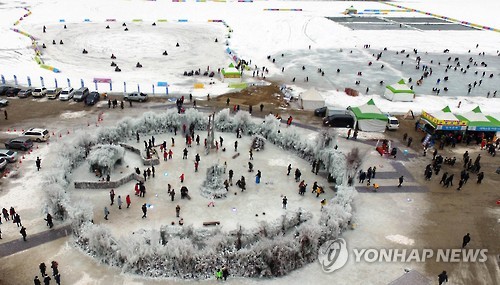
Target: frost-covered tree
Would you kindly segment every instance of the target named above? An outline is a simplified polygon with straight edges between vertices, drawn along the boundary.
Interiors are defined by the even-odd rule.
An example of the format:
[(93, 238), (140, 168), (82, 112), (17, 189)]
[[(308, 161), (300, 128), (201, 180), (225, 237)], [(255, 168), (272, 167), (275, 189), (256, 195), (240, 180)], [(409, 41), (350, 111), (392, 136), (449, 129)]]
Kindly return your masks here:
[(346, 155), (346, 165), (349, 172), (351, 174), (355, 173), (361, 164), (361, 157), (359, 153), (359, 148), (355, 147), (356, 148), (352, 148), (350, 152)]
[(346, 229), (351, 222), (352, 216), (352, 202), (357, 193), (353, 187), (340, 186), (337, 192), (337, 196), (330, 201), (322, 210), (320, 218), (320, 226), (322, 226), (325, 233), (325, 239), (333, 239), (338, 237), (342, 231)]
[(318, 153), (317, 158), (322, 162), (328, 173), (330, 173), (336, 180), (338, 184), (342, 184), (347, 172), (347, 168), (345, 155), (341, 152), (332, 148), (324, 148)]
[(123, 159), (125, 154), (125, 150), (122, 146), (116, 145), (97, 145), (92, 147), (87, 157), (87, 160), (90, 165), (91, 171), (98, 170), (104, 175), (109, 174), (114, 165), (121, 162)]
[(203, 183), (201, 189), (201, 195), (206, 198), (214, 198), (218, 199), (221, 198), (225, 198), (227, 194), (227, 190), (225, 189), (224, 182), (224, 167), (217, 164), (210, 166), (207, 170), (206, 175), (206, 179)]
[[(92, 224), (93, 209), (86, 201), (72, 204), (66, 191), (72, 170), (85, 161), (85, 153), (89, 146), (119, 142), (131, 138), (137, 131), (142, 135), (153, 134), (191, 123), (198, 129), (206, 130), (207, 116), (191, 109), (184, 114), (179, 114), (174, 110), (158, 113), (149, 112), (138, 118), (123, 120), (113, 127), (101, 128), (95, 133), (76, 137), (73, 143), (59, 146), (58, 168), (46, 173), (43, 184), (46, 195), (45, 211), (70, 218), (77, 245), (101, 262), (119, 267), (124, 271), (152, 277), (171, 277), (187, 279), (210, 279), (217, 268), (228, 265), (232, 276), (251, 277), (265, 277), (282, 276), (315, 260), (320, 245), (325, 241), (338, 236), (352, 220), (352, 201), (356, 191), (351, 187), (339, 187), (337, 195), (323, 210), (318, 223), (312, 219), (312, 213), (303, 210), (287, 211), (276, 220), (264, 222), (257, 227), (248, 229), (241, 227), (229, 232), (223, 232), (221, 226), (210, 228), (195, 228), (189, 225), (181, 226), (163, 226), (158, 230), (142, 230), (120, 238), (113, 237), (107, 227)], [(281, 129), (281, 123), (273, 116), (267, 116), (264, 120), (254, 119), (246, 112), (240, 111), (232, 117), (227, 109), (215, 115), (216, 129), (230, 132), (242, 127), (244, 134), (267, 137), (267, 143), (272, 143), (285, 150), (292, 151), (306, 160), (321, 159), (329, 173), (339, 178), (345, 176), (346, 158), (341, 152), (333, 149), (334, 133), (321, 133), (314, 139), (307, 138), (293, 126)], [(202, 195), (209, 198), (226, 192), (223, 183), (223, 167), (214, 165), (203, 186)], [(102, 157), (90, 152), (89, 157), (95, 160)]]

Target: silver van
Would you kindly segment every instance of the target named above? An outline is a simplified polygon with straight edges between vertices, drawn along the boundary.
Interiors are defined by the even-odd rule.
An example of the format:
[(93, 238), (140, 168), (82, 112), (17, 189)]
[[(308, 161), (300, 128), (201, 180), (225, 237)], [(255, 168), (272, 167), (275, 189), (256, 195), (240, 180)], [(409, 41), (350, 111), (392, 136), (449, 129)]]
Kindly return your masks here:
[(75, 92), (73, 88), (71, 87), (67, 87), (62, 90), (59, 96), (59, 100), (64, 101), (71, 100), (69, 99), (73, 98)]
[(86, 87), (82, 87), (75, 91), (73, 98), (74, 101), (84, 101), (88, 95), (89, 93), (89, 89)]

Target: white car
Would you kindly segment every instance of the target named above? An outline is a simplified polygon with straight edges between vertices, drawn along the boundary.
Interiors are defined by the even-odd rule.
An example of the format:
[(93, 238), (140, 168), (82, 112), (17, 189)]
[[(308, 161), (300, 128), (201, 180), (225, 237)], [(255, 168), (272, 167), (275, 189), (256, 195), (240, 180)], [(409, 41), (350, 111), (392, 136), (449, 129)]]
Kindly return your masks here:
[(9, 101), (6, 99), (0, 99), (0, 107), (4, 107), (8, 105)]
[(59, 100), (63, 101), (67, 101), (73, 98), (74, 96), (75, 91), (74, 90), (72, 87), (67, 87), (62, 90), (59, 96)]
[(134, 93), (126, 94), (125, 93), (124, 100), (127, 101), (134, 101), (143, 102), (148, 100), (148, 95), (144, 93), (140, 92), (132, 92)]
[(35, 88), (32, 93), (33, 98), (34, 97), (39, 97), (37, 98), (44, 97), (46, 95), (47, 91), (48, 90), (44, 87), (40, 87), (42, 88)]
[(399, 121), (396, 117), (390, 116), (389, 116), (387, 120), (387, 124), (386, 126), (387, 130), (395, 130), (399, 129)]
[(0, 158), (0, 170), (4, 170), (5, 169), (7, 164), (7, 160), (3, 158)]
[(0, 158), (4, 158), (5, 159), (9, 162), (15, 162), (17, 159), (17, 152), (12, 150), (6, 149), (0, 149)]
[(39, 142), (43, 141), (47, 141), (50, 137), (50, 134), (48, 130), (47, 129), (35, 128), (31, 128), (23, 133), (22, 136), (28, 137), (29, 138), (33, 141)]

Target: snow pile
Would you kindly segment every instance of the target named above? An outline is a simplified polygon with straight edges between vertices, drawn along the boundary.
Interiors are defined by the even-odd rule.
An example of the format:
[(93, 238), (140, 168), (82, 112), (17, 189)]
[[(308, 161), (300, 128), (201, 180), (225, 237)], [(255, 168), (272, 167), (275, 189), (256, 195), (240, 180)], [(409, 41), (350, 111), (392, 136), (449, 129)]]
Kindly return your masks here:
[[(159, 231), (155, 230), (135, 232), (130, 235), (118, 238), (113, 236), (108, 227), (93, 224), (93, 207), (86, 202), (72, 203), (66, 190), (72, 170), (85, 162), (85, 152), (89, 145), (106, 142), (111, 143), (133, 139), (137, 130), (143, 134), (158, 134), (180, 126), (181, 122), (199, 129), (204, 129), (208, 122), (208, 117), (194, 110), (179, 115), (174, 109), (163, 113), (146, 113), (141, 117), (133, 119), (128, 118), (120, 122), (114, 127), (102, 128), (92, 135), (84, 133), (79, 135), (69, 144), (60, 144), (60, 167), (47, 175), (45, 181), (47, 192), (46, 199), (47, 211), (57, 218), (70, 218), (77, 245), (103, 263), (120, 267), (124, 271), (154, 277), (174, 277), (188, 279), (204, 279), (211, 278), (216, 269), (227, 264), (231, 264), (231, 275), (243, 277), (267, 277), (282, 276), (316, 260), (319, 246), (326, 241), (337, 238), (351, 223), (352, 215), (351, 205), (356, 191), (351, 187), (338, 186), (337, 197), (324, 207), (318, 223), (313, 221), (311, 213), (300, 209), (293, 211), (285, 211), (281, 217), (271, 222), (264, 221), (256, 228), (246, 229), (240, 226), (238, 230), (231, 232), (224, 232), (221, 227), (195, 229), (191, 226), (162, 226)], [(321, 160), (332, 176), (341, 179), (346, 175), (346, 159), (344, 154), (332, 148), (332, 142), (336, 140), (334, 132), (323, 132), (313, 140), (301, 137), (295, 127), (287, 127), (281, 131), (278, 119), (268, 115), (263, 122), (256, 122), (247, 112), (239, 112), (232, 118), (226, 110), (216, 114), (216, 128), (232, 131), (239, 127), (249, 134), (260, 135), (285, 150), (291, 150), (304, 158)], [(113, 153), (120, 153), (120, 149), (112, 145), (104, 147), (100, 145), (88, 157), (99, 162), (100, 153), (107, 149), (111, 149)], [(209, 177), (220, 177), (224, 169), (217, 165), (212, 168), (218, 175)], [(204, 185), (220, 185), (220, 179), (212, 179)], [(116, 155), (107, 156), (106, 162), (111, 164)]]

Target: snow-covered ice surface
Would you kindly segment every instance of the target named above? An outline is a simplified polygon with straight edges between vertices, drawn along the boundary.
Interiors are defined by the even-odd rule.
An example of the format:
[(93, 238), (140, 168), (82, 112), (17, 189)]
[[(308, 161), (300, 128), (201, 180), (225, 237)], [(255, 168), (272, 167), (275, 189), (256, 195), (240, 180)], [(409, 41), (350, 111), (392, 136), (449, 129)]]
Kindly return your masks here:
[[(233, 30), (228, 44), (239, 56), (269, 70), (267, 78), (291, 86), (296, 93), (314, 86), (320, 90), (330, 106), (345, 106), (362, 104), (372, 97), (384, 112), (405, 113), (409, 108), (418, 113), (423, 108), (432, 112), (449, 104), (453, 111), (467, 111), (478, 105), (486, 112), (500, 112), (499, 99), (485, 98), (487, 91), (500, 90), (498, 51), (500, 44), (500, 34), (488, 31), (353, 31), (323, 17), (338, 15), (351, 4), (359, 9), (392, 9), (380, 2), (332, 2), (272, 1), (248, 3), (197, 3), (193, 2), (175, 3), (160, 1), (52, 1), (9, 1), (0, 5), (0, 71), (10, 83), (15, 73), (21, 84), (26, 84), (26, 77), (30, 76), (34, 84), (38, 86), (40, 76), (44, 77), (46, 85), (52, 86), (55, 77), (62, 86), (69, 77), (74, 87), (82, 78), (90, 87), (93, 77), (113, 78), (115, 91), (123, 91), (123, 81), (127, 81), (127, 91), (135, 89), (138, 83), (147, 93), (157, 81), (168, 81), (172, 92), (182, 94), (191, 93), (195, 82), (210, 82), (207, 78), (186, 78), (179, 72), (184, 70), (226, 67), (231, 59), (224, 53), (227, 30), (221, 23), (207, 23), (211, 19), (223, 19)], [(367, 196), (359, 195), (355, 203), (357, 228), (344, 234), (351, 247), (373, 247), (403, 245), (413, 242), (416, 247), (424, 247), (412, 236), (426, 208), (425, 195), (405, 194)], [(450, 75), (450, 94), (431, 95), (436, 79), (442, 76), (442, 68), (434, 67), (436, 74), (417, 88), (417, 99), (411, 103), (394, 103), (381, 98), (382, 90), (377, 83), (382, 80), (389, 84), (401, 77), (415, 79), (414, 60), (402, 58), (394, 53), (403, 49), (410, 51), (414, 48), (430, 54), (422, 56), (424, 62), (444, 60), (443, 49), (450, 48), (450, 56), (466, 59), (484, 51), (489, 65), (484, 70), (496, 76), (491, 80), (487, 79), (468, 96), (465, 90), (467, 84), (476, 80), (470, 71), (465, 75)], [(257, 189), (252, 176), (247, 177), (248, 184), (255, 188), (217, 203), (208, 219), (217, 219), (227, 215), (237, 216), (227, 221), (227, 227), (231, 228), (242, 221), (250, 225), (257, 223), (256, 211), (244, 208), (242, 196), (254, 191), (262, 191), (263, 202), (251, 198), (249, 204), (264, 208), (267, 216), (278, 215), (282, 190), (294, 191), (294, 183), (273, 179), (283, 174), (278, 170), (288, 163), (306, 165), (300, 159), (277, 153), (263, 160), (263, 189)], [(362, 282), (369, 284), (384, 284), (400, 275), (408, 264), (354, 264), (351, 259), (346, 267), (332, 274), (323, 274), (317, 262), (284, 277), (270, 280), (232, 279), (229, 284), (355, 284)], [(43, 158), (42, 168), (57, 167), (49, 154), (58, 151), (43, 143), (23, 160), (22, 178), (2, 188), (1, 204), (13, 206), (22, 213), (23, 223), (32, 233), (46, 230), (42, 217), (40, 179), (34, 163), (37, 155)], [(394, 2), (401, 5), (500, 29), (500, 20), (497, 15), (500, 1), (445, 1), (407, 0)], [(74, 284), (102, 284), (106, 282), (130, 284), (158, 284), (153, 280), (141, 279), (98, 264), (70, 247), (66, 247), (54, 254), (77, 260), (82, 267), (90, 270), (88, 274), (73, 273)], [(162, 210), (150, 210), (150, 215), (165, 215), (165, 220), (147, 220), (151, 228), (171, 221), (174, 213), (167, 196), (164, 183), (172, 179), (175, 190), (179, 189), (178, 169), (167, 170), (168, 162), (160, 167), (156, 181), (163, 186), (146, 194)], [(56, 74), (38, 67), (32, 58), (34, 54), (29, 39), (10, 30), (14, 22), (27, 12), (19, 7), (27, 7), (33, 12), (16, 27), (46, 42), (46, 63), (61, 69), (62, 73)], [(73, 113), (60, 116), (66, 121), (49, 123), (62, 133), (67, 128), (82, 130), (80, 118), (86, 113)], [(361, 94), (369, 85), (371, 94), (352, 98), (336, 90), (353, 86), (358, 69), (363, 71), (360, 87)], [(141, 213), (130, 211), (120, 215), (114, 207), (110, 216), (111, 220), (118, 219), (132, 229), (143, 225), (128, 218)], [(208, 93), (216, 95), (228, 91), (227, 85), (215, 80), (216, 84), (197, 91), (192, 95), (203, 97)], [(91, 197), (95, 205), (96, 217), (102, 217), (102, 207), (109, 201), (107, 191)], [(388, 55), (383, 57), (385, 73), (380, 71), (380, 66), (371, 55), (388, 46)], [(362, 167), (383, 164), (365, 145), (366, 159)], [(319, 208), (316, 198), (310, 196), (301, 201), (290, 199), (290, 208), (297, 202), (309, 202), (310, 209)], [(123, 72), (117, 75), (110, 66), (110, 53), (114, 53)], [(263, 11), (264, 8), (302, 8), (303, 12)], [(3, 228), (3, 242), (18, 238), (8, 229)], [(131, 193), (132, 184), (118, 188), (119, 194)], [(197, 209), (185, 214), (188, 222), (201, 212)], [(74, 179), (85, 178), (85, 168), (75, 171)], [(300, 69), (306, 65), (310, 78), (307, 84), (303, 82), (305, 75)], [(126, 233), (121, 224), (109, 224), (118, 233)], [(127, 153), (126, 164), (137, 163), (137, 158)], [(315, 72), (319, 66), (327, 72), (323, 78)], [(184, 161), (187, 170), (192, 172), (192, 160)], [(188, 202), (182, 201), (182, 213), (190, 207)], [(64, 30), (58, 19), (65, 19), (68, 29)], [(84, 197), (87, 189), (75, 194), (74, 198)], [(411, 13), (398, 13), (397, 16), (423, 16)], [(159, 19), (169, 19), (167, 23), (150, 24)], [(138, 60), (144, 65), (140, 70), (133, 68)], [(275, 65), (267, 59), (268, 54), (277, 59)], [(126, 22), (130, 31), (124, 32), (121, 22)], [(84, 47), (90, 51), (87, 58), (81, 52)], [(243, 172), (246, 164), (233, 165)], [(176, 23), (176, 19), (188, 19), (189, 23)], [(169, 53), (167, 61), (161, 54), (165, 49)], [(413, 269), (422, 269), (422, 264), (412, 264)], [(341, 68), (341, 76), (333, 75), (337, 68)], [(43, 25), (47, 26), (47, 34), (40, 32)], [(371, 49), (362, 49), (363, 44), (371, 44)], [(107, 90), (106, 84), (99, 84), (100, 90)], [(459, 101), (463, 101), (460, 110), (455, 107)], [(296, 85), (290, 85), (293, 77), (297, 78)], [(84, 18), (92, 19), (90, 23), (83, 23)], [(59, 45), (59, 39), (64, 39), (64, 46)], [(115, 18), (117, 23), (104, 21)], [(375, 62), (370, 70), (368, 61)], [(175, 44), (178, 40), (180, 46), (176, 51)], [(103, 29), (107, 23), (112, 29)], [(143, 18), (143, 22), (131, 22)], [(52, 47), (52, 39), (58, 42)], [(402, 68), (400, 60), (406, 60)]]
[[(231, 90), (217, 77), (212, 80), (205, 76), (185, 77), (183, 71), (224, 68), (231, 62), (230, 57), (225, 52), (227, 40), (230, 49), (240, 57), (259, 67), (265, 66), (269, 71), (265, 78), (292, 86), (296, 94), (313, 86), (322, 92), (328, 104), (342, 107), (365, 102), (373, 96), (384, 112), (403, 113), (410, 109), (418, 114), (424, 106), (431, 111), (443, 108), (445, 105), (456, 106), (461, 100), (463, 113), (478, 104), (487, 112), (498, 112), (498, 99), (485, 99), (487, 93), (500, 89), (498, 48), (500, 40), (497, 32), (480, 30), (448, 31), (392, 30), (388, 31), (351, 30), (324, 17), (341, 17), (346, 6), (353, 4), (360, 12), (366, 9), (395, 9), (380, 2), (331, 2), (293, 1), (241, 3), (235, 2), (219, 3), (145, 1), (97, 1), (33, 1), (28, 6), (32, 13), (14, 27), (34, 35), (40, 45), (44, 42), (48, 47), (41, 52), (46, 63), (63, 71), (58, 74), (36, 67), (29, 39), (9, 30), (15, 20), (27, 11), (15, 7), (27, 7), (22, 3), (5, 4), (0, 11), (4, 17), (2, 46), (5, 56), (0, 59), (1, 67), (0, 71), (10, 83), (15, 73), (20, 83), (25, 84), (29, 75), (34, 85), (39, 84), (39, 76), (43, 76), (46, 85), (53, 85), (56, 77), (59, 85), (65, 85), (68, 78), (73, 86), (79, 86), (81, 79), (94, 90), (93, 78), (112, 78), (114, 92), (137, 90), (150, 92), (159, 81), (168, 82), (170, 93), (184, 94), (191, 93), (195, 96), (217, 95)], [(464, 1), (399, 1), (395, 3), (470, 22), (498, 28), (500, 24), (493, 11), (500, 4), (485, 0), (477, 4)], [(414, 47), (422, 58), (422, 64), (433, 68), (434, 74), (420, 86), (414, 86), (418, 98), (412, 103), (394, 103), (381, 98), (386, 84), (391, 84), (402, 78), (413, 78), (415, 83), (422, 71), (414, 69), (416, 56), (412, 53)], [(478, 64), (483, 61), (488, 63), (487, 67), (471, 67), (466, 75), (458, 71), (448, 72), (450, 83), (436, 85), (436, 80), (443, 77), (447, 56), (460, 57), (463, 68), (471, 56)], [(356, 87), (363, 95), (369, 86), (369, 93), (354, 99), (340, 92), (346, 87)], [(392, 17), (424, 17), (421, 13), (396, 12), (381, 16)], [(467, 94), (467, 84), (483, 79), (484, 83)], [(119, 74), (110, 65), (112, 52), (117, 56), (116, 62), (122, 70)], [(299, 8), (303, 11), (263, 11), (268, 8)], [(228, 29), (221, 23), (208, 20), (224, 20), (233, 31), (227, 39)], [(448, 93), (442, 90), (439, 97), (432, 92), (433, 86), (441, 89), (448, 87)], [(377, 62), (372, 55), (382, 51), (385, 47), (389, 48)], [(483, 71), (494, 75), (494, 79), (480, 78)], [(251, 70), (244, 73), (245, 80), (253, 81)], [(107, 91), (110, 85), (99, 83), (98, 90)], [(194, 83), (205, 83), (205, 89), (194, 89)], [(164, 94), (164, 88), (156, 86), (155, 94)], [(316, 72), (319, 67), (325, 71), (325, 77)], [(126, 23), (130, 31), (125, 32), (122, 23)], [(442, 54), (443, 49), (451, 49), (449, 54)], [(144, 68), (134, 67), (139, 60)], [(275, 59), (275, 64), (268, 60), (267, 55)], [(42, 26), (47, 26), (47, 32), (42, 34)], [(428, 106), (429, 97), (436, 103)], [(407, 53), (395, 55), (404, 48)], [(370, 44), (370, 49), (363, 49), (364, 44)], [(479, 57), (478, 52), (485, 52), (485, 57)], [(360, 86), (354, 85), (355, 80), (360, 80)], [(88, 54), (81, 54), (84, 48), (88, 50)], [(362, 77), (357, 76), (358, 71), (364, 72)], [(59, 45), (59, 40), (64, 40), (64, 45)], [(113, 18), (117, 22), (105, 22)], [(169, 22), (157, 22), (164, 18)], [(166, 49), (168, 56), (161, 55)], [(368, 66), (369, 61), (375, 62), (372, 66)], [(54, 11), (65, 11), (57, 15)], [(307, 75), (309, 82), (303, 82)]]

